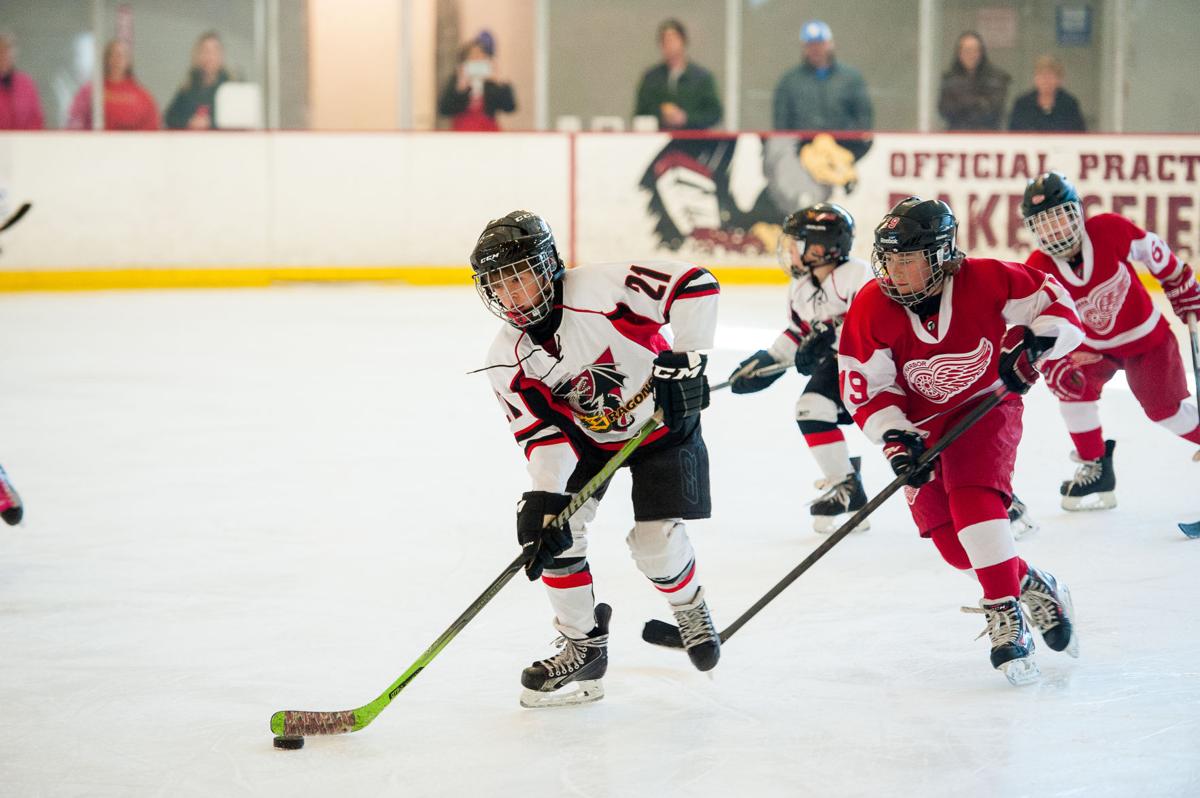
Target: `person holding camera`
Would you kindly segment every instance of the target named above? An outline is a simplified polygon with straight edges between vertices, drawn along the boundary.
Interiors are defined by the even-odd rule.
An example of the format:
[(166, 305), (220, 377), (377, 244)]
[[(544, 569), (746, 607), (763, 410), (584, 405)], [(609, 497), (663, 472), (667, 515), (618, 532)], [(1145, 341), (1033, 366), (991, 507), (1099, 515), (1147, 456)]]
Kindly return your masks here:
[(512, 113), (516, 108), (512, 84), (495, 79), (494, 61), (495, 45), (493, 37), (487, 30), (461, 48), (458, 68), (447, 83), (439, 99), (438, 110), (441, 115), (451, 117), (451, 129), (463, 131), (500, 131), (496, 116), (498, 112)]

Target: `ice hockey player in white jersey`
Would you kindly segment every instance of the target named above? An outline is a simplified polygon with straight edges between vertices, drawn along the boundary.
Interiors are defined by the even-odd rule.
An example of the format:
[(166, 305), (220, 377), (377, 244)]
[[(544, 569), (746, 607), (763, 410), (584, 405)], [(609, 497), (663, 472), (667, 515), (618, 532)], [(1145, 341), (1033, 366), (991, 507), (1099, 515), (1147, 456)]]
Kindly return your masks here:
[[(518, 210), (487, 224), (470, 257), (477, 289), (486, 306), (505, 322), (488, 353), (487, 372), (518, 444), (524, 448), (532, 483), (517, 505), (517, 539), (530, 556), (525, 569), (530, 580), (542, 579), (553, 608), (560, 652), (523, 670), (521, 705), (532, 707), (593, 701), (604, 696), (600, 680), (606, 670), (610, 606), (594, 603), (593, 582), (587, 558), (588, 525), (605, 490), (598, 491), (571, 519), (568, 530), (549, 525), (580, 488), (661, 408), (664, 422), (629, 459), (635, 523), (626, 540), (638, 568), (670, 604), (692, 663), (702, 671), (717, 665), (720, 644), (696, 572), (695, 556), (684, 522), (711, 516), (708, 457), (700, 426), (700, 411), (709, 404), (704, 351), (713, 346), (719, 285), (708, 271), (687, 263), (653, 261), (594, 264), (566, 270), (550, 228), (542, 216)], [(575, 691), (557, 691), (574, 683)]]
[[(859, 473), (859, 457), (851, 458), (840, 425), (854, 424), (839, 396), (836, 355), (840, 324), (855, 295), (873, 276), (868, 263), (850, 256), (854, 238), (854, 220), (844, 208), (833, 203), (821, 202), (788, 215), (784, 222), (777, 250), (781, 267), (790, 275), (787, 326), (768, 350), (760, 350), (742, 361), (730, 377), (733, 394), (755, 393), (773, 384), (783, 372), (758, 377), (755, 373), (775, 365), (793, 366), (809, 379), (794, 408), (797, 424), (823, 476), (816, 486), (824, 491), (810, 506), (814, 531), (827, 534), (837, 528), (839, 517), (862, 508), (868, 502)], [(868, 522), (863, 522), (857, 530), (868, 529)]]

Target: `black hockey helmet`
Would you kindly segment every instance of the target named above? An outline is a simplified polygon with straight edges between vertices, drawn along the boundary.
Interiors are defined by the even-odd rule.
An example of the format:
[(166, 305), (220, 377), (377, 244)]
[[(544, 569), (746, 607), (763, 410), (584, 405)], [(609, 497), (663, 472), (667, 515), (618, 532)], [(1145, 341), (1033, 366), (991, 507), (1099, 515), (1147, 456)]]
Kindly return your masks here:
[(518, 328), (529, 327), (546, 317), (553, 304), (553, 283), (563, 277), (565, 266), (558, 252), (551, 229), (544, 218), (532, 212), (519, 210), (489, 222), (480, 236), (470, 256), (475, 285), (482, 299), (493, 313)]
[[(902, 304), (911, 306), (936, 293), (947, 274), (946, 265), (963, 257), (956, 247), (957, 220), (949, 205), (939, 200), (925, 200), (911, 195), (895, 205), (875, 229), (872, 266), (881, 289), (890, 298)], [(911, 272), (907, 268), (923, 261), (925, 269), (920, 272)], [(922, 258), (906, 257), (904, 253), (918, 253)]]
[[(812, 268), (827, 265), (839, 266), (849, 259), (854, 240), (855, 228), (854, 220), (847, 210), (835, 203), (821, 202), (788, 215), (784, 221), (777, 249), (780, 265), (794, 277), (800, 277), (810, 272)], [(805, 259), (813, 245), (823, 248), (819, 258)]]
[(1084, 230), (1081, 198), (1075, 188), (1061, 172), (1050, 171), (1030, 180), (1025, 190), (1021, 206), (1021, 211), (1025, 225), (1034, 236), (1039, 248), (1052, 255), (1069, 256), (1077, 252), (1082, 242)]

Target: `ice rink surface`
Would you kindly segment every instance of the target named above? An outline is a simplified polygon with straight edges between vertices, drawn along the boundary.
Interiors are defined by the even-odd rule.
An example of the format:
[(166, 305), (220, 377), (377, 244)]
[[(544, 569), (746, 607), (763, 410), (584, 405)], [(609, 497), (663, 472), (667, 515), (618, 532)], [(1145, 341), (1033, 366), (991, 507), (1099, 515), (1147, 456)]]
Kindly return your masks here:
[[(1098, 515), (1059, 511), (1056, 485), (1074, 471), (1054, 402), (1040, 385), (1029, 398), (1015, 486), (1043, 527), (1018, 550), (1071, 585), (1077, 610), (1083, 657), (1073, 661), (1038, 644), (1043, 681), (1019, 690), (990, 668), (981, 618), (958, 612), (979, 599), (978, 584), (952, 571), (917, 534), (899, 497), (873, 516), (873, 530), (847, 538), (732, 639), (712, 677), (693, 671), (680, 653), (649, 648), (638, 636), (644, 619), (669, 616), (664, 603), (636, 570), (622, 541), (631, 523), (627, 473), (619, 475), (591, 532), (597, 596), (614, 607), (606, 699), (584, 707), (529, 712), (517, 706), (520, 668), (552, 652), (550, 614), (541, 587), (517, 578), (364, 732), (310, 740), (301, 752), (274, 751), (267, 719), (275, 709), (350, 709), (374, 699), (418, 656), (514, 557), (513, 506), (526, 484), (523, 460), (479, 367), (498, 323), (470, 290), (332, 286), (223, 291), (4, 295), (0, 299), (0, 458), (27, 504), (26, 524), (0, 533), (0, 796), (818, 796), (1200, 796), (1200, 541), (1185, 540), (1176, 522), (1200, 520), (1200, 464), (1190, 462), (1192, 448), (1149, 423), (1122, 384), (1111, 385), (1102, 409), (1108, 435), (1117, 439), (1118, 509)], [(727, 625), (819, 544), (805, 507), (818, 476), (791, 418), (800, 380), (793, 372), (757, 396), (715, 395), (703, 423), (712, 458), (715, 516), (689, 527), (717, 625)], [(710, 372), (717, 381), (745, 354), (771, 343), (783, 320), (783, 287), (727, 288)], [(880, 453), (853, 431), (870, 495), (891, 475)]]

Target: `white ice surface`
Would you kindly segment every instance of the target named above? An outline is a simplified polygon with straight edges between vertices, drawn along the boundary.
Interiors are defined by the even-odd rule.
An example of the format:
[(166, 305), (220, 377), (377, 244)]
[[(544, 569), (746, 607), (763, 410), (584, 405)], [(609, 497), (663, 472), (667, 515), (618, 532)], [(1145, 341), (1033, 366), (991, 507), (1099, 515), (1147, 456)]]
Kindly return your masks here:
[[(0, 298), (0, 459), (26, 500), (26, 524), (0, 530), (0, 796), (869, 796), (1200, 796), (1200, 542), (1183, 538), (1175, 523), (1200, 519), (1194, 449), (1145, 421), (1129, 392), (1114, 383), (1102, 410), (1116, 449), (1120, 507), (1108, 513), (1068, 515), (1058, 509), (1057, 483), (1072, 472), (1070, 445), (1048, 393), (1039, 386), (1029, 400), (1016, 486), (1044, 528), (1018, 547), (1025, 557), (1071, 584), (1079, 617), (1083, 658), (1072, 661), (1041, 646), (1042, 683), (1017, 690), (989, 667), (979, 618), (958, 612), (978, 599), (977, 585), (945, 566), (895, 498), (878, 512), (871, 531), (845, 540), (731, 640), (712, 678), (691, 670), (684, 657), (640, 642), (641, 622), (667, 609), (629, 560), (623, 540), (631, 521), (626, 473), (618, 476), (592, 532), (592, 561), (598, 596), (615, 607), (606, 698), (597, 705), (530, 712), (517, 707), (519, 669), (551, 651), (550, 613), (540, 587), (515, 579), (368, 729), (353, 735), (309, 740), (302, 752), (275, 751), (266, 722), (276, 709), (349, 709), (373, 699), (422, 653), (514, 555), (513, 506), (525, 483), (522, 459), (479, 367), (497, 323), (470, 290), (355, 286), (226, 291), (6, 295)], [(690, 525), (703, 582), (719, 626), (730, 622), (821, 542), (808, 528), (807, 507), (817, 475), (791, 419), (800, 379), (791, 373), (758, 396), (716, 395), (704, 422), (713, 464), (714, 519)], [(710, 371), (719, 378), (749, 351), (771, 343), (783, 312), (780, 288), (731, 288), (723, 296), (723, 328)], [(854, 432), (870, 494), (887, 483), (881, 456)]]

